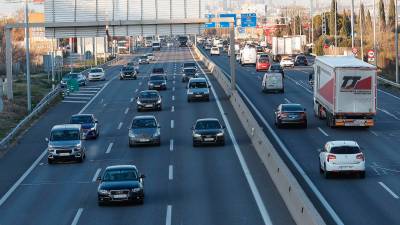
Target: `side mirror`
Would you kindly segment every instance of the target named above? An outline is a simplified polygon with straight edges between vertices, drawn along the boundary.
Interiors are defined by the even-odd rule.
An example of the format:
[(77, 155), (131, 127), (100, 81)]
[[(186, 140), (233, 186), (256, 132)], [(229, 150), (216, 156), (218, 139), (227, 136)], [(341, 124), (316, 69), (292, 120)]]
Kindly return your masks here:
[(95, 120), (95, 123), (98, 123), (98, 120)]
[(225, 129), (227, 127), (224, 125), (222, 125), (222, 128)]
[(160, 124), (159, 126), (158, 124), (157, 128), (161, 128)]
[(141, 174), (140, 177), (142, 179), (146, 178), (147, 177), (143, 174)]
[(96, 180), (98, 181), (98, 182), (102, 180), (100, 176), (98, 176)]
[(49, 142), (49, 138), (46, 137), (45, 140), (47, 142)]
[(304, 107), (304, 111), (307, 111), (306, 107), (305, 109)]

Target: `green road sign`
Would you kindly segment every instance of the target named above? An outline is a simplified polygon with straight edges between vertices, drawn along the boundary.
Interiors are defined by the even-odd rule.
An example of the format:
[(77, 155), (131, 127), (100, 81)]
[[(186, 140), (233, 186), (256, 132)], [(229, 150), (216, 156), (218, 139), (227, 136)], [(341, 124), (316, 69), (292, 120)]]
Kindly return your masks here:
[(71, 93), (72, 92), (79, 91), (79, 87), (78, 80), (73, 78), (69, 78), (71, 79), (68, 79), (67, 83), (67, 87)]

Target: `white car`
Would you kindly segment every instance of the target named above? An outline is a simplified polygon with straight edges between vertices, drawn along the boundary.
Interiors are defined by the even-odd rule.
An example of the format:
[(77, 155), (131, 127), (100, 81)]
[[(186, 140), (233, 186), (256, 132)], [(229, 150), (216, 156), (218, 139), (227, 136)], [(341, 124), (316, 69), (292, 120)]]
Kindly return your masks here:
[(147, 56), (148, 60), (153, 61), (155, 60), (155, 58), (154, 54), (150, 53), (146, 53), (148, 54), (144, 54)]
[(283, 75), (280, 73), (265, 73), (262, 82), (262, 91), (265, 92), (275, 91), (278, 92), (283, 93), (284, 91)]
[(103, 69), (104, 68), (93, 68), (89, 71), (88, 75), (88, 79), (89, 81), (98, 80), (105, 80), (105, 73)]
[(359, 174), (360, 178), (365, 178), (365, 159), (364, 155), (361, 151), (359, 145), (354, 141), (328, 141), (322, 149), (319, 150), (320, 172), (324, 174), (326, 178), (330, 177), (331, 173), (345, 173), (354, 172)]
[(282, 68), (287, 67), (294, 67), (294, 62), (293, 58), (287, 57), (285, 57), (281, 59), (280, 64)]
[(210, 52), (211, 57), (213, 55), (220, 55), (220, 51), (219, 47), (212, 47), (210, 51)]

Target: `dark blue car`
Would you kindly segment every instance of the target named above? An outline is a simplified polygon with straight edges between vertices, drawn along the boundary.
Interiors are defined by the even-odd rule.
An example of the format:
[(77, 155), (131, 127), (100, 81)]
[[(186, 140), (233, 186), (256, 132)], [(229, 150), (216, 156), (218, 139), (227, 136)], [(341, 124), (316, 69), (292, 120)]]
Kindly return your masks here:
[(70, 124), (79, 124), (81, 125), (82, 133), (82, 138), (85, 139), (95, 139), (99, 136), (99, 132), (98, 121), (93, 114), (77, 114), (72, 116), (70, 120)]

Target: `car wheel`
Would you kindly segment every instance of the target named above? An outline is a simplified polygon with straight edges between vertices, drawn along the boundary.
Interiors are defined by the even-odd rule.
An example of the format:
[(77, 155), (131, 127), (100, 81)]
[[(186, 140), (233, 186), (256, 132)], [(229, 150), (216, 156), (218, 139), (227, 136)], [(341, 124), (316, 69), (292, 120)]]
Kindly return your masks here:
[(82, 163), (84, 159), (84, 156), (82, 154), (80, 158), (78, 158), (78, 163)]
[(193, 141), (193, 145), (192, 143), (193, 147), (198, 147), (198, 144)]
[(324, 171), (321, 166), (320, 162), (318, 162), (318, 165), (320, 174), (323, 174), (324, 172)]
[(98, 206), (105, 206), (105, 203), (102, 201), (98, 201)]
[(187, 102), (191, 102), (191, 99), (189, 98), (187, 98)]
[(206, 101), (209, 102), (210, 100), (209, 96), (208, 98), (207, 96)]
[(359, 171), (359, 177), (362, 179), (364, 179), (366, 175), (366, 172), (365, 171), (361, 171), (360, 173)]
[(307, 121), (305, 122), (304, 123), (302, 127), (305, 129), (308, 127)]
[(54, 160), (49, 158), (48, 159), (48, 164), (53, 164), (54, 162)]
[(276, 123), (276, 127), (278, 128), (282, 128), (282, 125), (280, 121), (278, 120)]
[(144, 203), (144, 198), (142, 198), (138, 200), (137, 203), (141, 205), (145, 204)]
[(327, 179), (329, 179), (331, 176), (330, 172), (326, 170), (326, 165), (324, 168), (324, 177)]
[(141, 112), (141, 109), (139, 108), (137, 108), (137, 112)]
[(135, 146), (133, 145), (129, 140), (128, 145), (130, 148)]
[(136, 77), (135, 75), (134, 80), (137, 80), (137, 76)]

